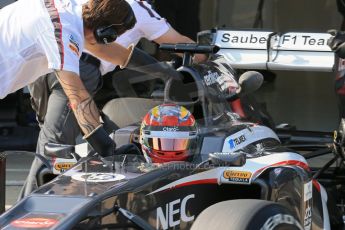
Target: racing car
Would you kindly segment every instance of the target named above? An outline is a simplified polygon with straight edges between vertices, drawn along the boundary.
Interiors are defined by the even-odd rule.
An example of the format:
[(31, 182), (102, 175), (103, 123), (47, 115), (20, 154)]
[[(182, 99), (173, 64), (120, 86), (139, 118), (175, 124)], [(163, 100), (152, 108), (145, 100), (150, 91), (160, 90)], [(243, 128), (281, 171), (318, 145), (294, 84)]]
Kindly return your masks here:
[[(243, 120), (233, 111), (229, 103), (237, 98), (255, 91), (262, 82), (262, 76), (255, 72), (244, 73), (236, 82), (233, 69), (222, 56), (200, 65), (189, 65), (191, 53), (214, 52), (219, 48), (212, 46), (179, 44), (162, 46), (165, 50), (185, 52), (184, 64), (179, 70), (179, 76), (171, 76), (170, 70), (165, 75), (161, 71), (147, 73), (146, 67), (136, 69), (151, 78), (170, 76), (165, 83), (164, 92), (152, 100), (151, 105), (162, 103), (180, 104), (186, 107), (194, 116), (198, 125), (198, 140), (192, 159), (183, 162), (155, 163), (148, 162), (144, 155), (132, 146), (139, 146), (140, 124), (132, 120), (117, 122), (116, 118), (108, 114), (119, 127), (112, 135), (119, 149), (114, 150), (114, 155), (103, 158), (90, 149), (83, 149), (79, 146), (47, 145), (45, 154), (53, 159), (47, 166), (61, 174), (50, 182), (44, 185), (0, 216), (0, 226), (5, 229), (191, 229), (339, 229), (343, 227), (342, 215), (335, 204), (342, 198), (329, 193), (333, 188), (340, 196), (343, 182), (342, 176), (335, 177), (342, 170), (344, 155), (344, 136), (345, 124), (341, 125), (333, 142), (323, 149), (307, 153), (308, 158), (322, 154), (333, 153), (335, 157), (320, 170), (316, 171), (308, 165), (306, 158), (295, 150), (282, 145), (276, 133), (268, 127)], [(338, 169), (330, 172), (335, 179), (327, 183), (328, 177), (324, 175), (332, 164), (342, 159)], [(128, 101), (126, 110), (133, 109)], [(138, 76), (137, 81), (148, 78)], [(322, 185), (317, 178), (326, 181)]]

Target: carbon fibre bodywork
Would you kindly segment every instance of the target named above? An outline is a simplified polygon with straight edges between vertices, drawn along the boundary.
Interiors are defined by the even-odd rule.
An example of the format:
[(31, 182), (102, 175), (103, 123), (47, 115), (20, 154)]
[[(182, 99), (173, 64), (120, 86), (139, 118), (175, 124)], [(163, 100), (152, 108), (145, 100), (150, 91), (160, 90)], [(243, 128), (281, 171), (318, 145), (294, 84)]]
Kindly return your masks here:
[[(133, 224), (113, 210), (116, 205), (139, 216), (153, 227), (157, 229), (167, 229), (171, 228), (188, 229), (200, 212), (211, 205), (222, 201), (234, 199), (262, 199), (277, 202), (287, 207), (299, 221), (305, 225), (306, 229), (310, 228), (313, 220), (313, 229), (328, 229), (329, 223), (325, 218), (325, 197), (321, 197), (322, 186), (311, 179), (310, 169), (303, 157), (279, 146), (271, 146), (254, 157), (247, 156), (247, 162), (242, 166), (231, 167), (208, 165), (201, 166), (194, 163), (172, 163), (161, 165), (147, 164), (141, 156), (117, 156), (115, 160), (115, 167), (112, 166), (113, 161), (112, 157), (102, 160), (98, 158), (88, 158), (81, 161), (74, 167), (42, 187), (20, 202), (0, 217), (0, 225), (5, 229), (22, 229), (17, 226), (23, 226), (32, 220), (45, 220), (49, 229), (72, 229), (78, 227), (107, 227), (111, 229), (133, 227)], [(242, 131), (234, 129), (235, 133), (226, 135), (232, 137)]]

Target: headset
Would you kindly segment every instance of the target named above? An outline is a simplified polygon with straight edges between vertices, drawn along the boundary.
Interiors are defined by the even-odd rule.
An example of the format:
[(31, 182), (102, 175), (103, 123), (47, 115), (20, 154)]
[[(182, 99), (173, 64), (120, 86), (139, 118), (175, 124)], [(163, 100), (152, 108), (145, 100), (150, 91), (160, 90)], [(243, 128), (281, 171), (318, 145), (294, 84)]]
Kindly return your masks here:
[(108, 44), (114, 42), (120, 34), (118, 34), (117, 30), (114, 28), (117, 26), (121, 26), (126, 29), (124, 30), (129, 30), (133, 28), (136, 23), (136, 18), (132, 9), (130, 7), (130, 10), (123, 23), (116, 24), (112, 24), (107, 26), (103, 26), (99, 27), (94, 30), (94, 36), (97, 42), (97, 43), (104, 44)]

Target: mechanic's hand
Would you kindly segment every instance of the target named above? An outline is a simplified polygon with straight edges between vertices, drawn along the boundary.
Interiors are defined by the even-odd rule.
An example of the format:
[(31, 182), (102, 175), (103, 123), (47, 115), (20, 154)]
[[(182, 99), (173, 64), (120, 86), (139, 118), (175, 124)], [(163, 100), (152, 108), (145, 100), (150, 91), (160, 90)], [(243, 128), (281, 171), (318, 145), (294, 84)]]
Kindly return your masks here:
[(341, 31), (332, 30), (328, 31), (331, 35), (333, 35), (327, 42), (328, 45), (331, 49), (333, 51), (341, 58), (345, 58), (345, 31)]
[(91, 146), (100, 156), (105, 157), (113, 155), (116, 147), (116, 145), (112, 139), (109, 136), (105, 130), (102, 125), (100, 125), (89, 134), (83, 137)]

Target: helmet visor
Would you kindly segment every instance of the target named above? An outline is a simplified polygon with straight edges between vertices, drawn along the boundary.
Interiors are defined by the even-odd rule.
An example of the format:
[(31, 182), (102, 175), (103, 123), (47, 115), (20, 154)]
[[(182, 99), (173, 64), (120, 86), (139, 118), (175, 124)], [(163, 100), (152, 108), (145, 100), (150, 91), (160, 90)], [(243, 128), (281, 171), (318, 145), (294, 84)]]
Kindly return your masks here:
[(188, 150), (192, 139), (170, 139), (166, 138), (150, 137), (151, 138), (147, 138), (147, 143), (149, 147), (155, 150), (162, 151), (181, 151)]

